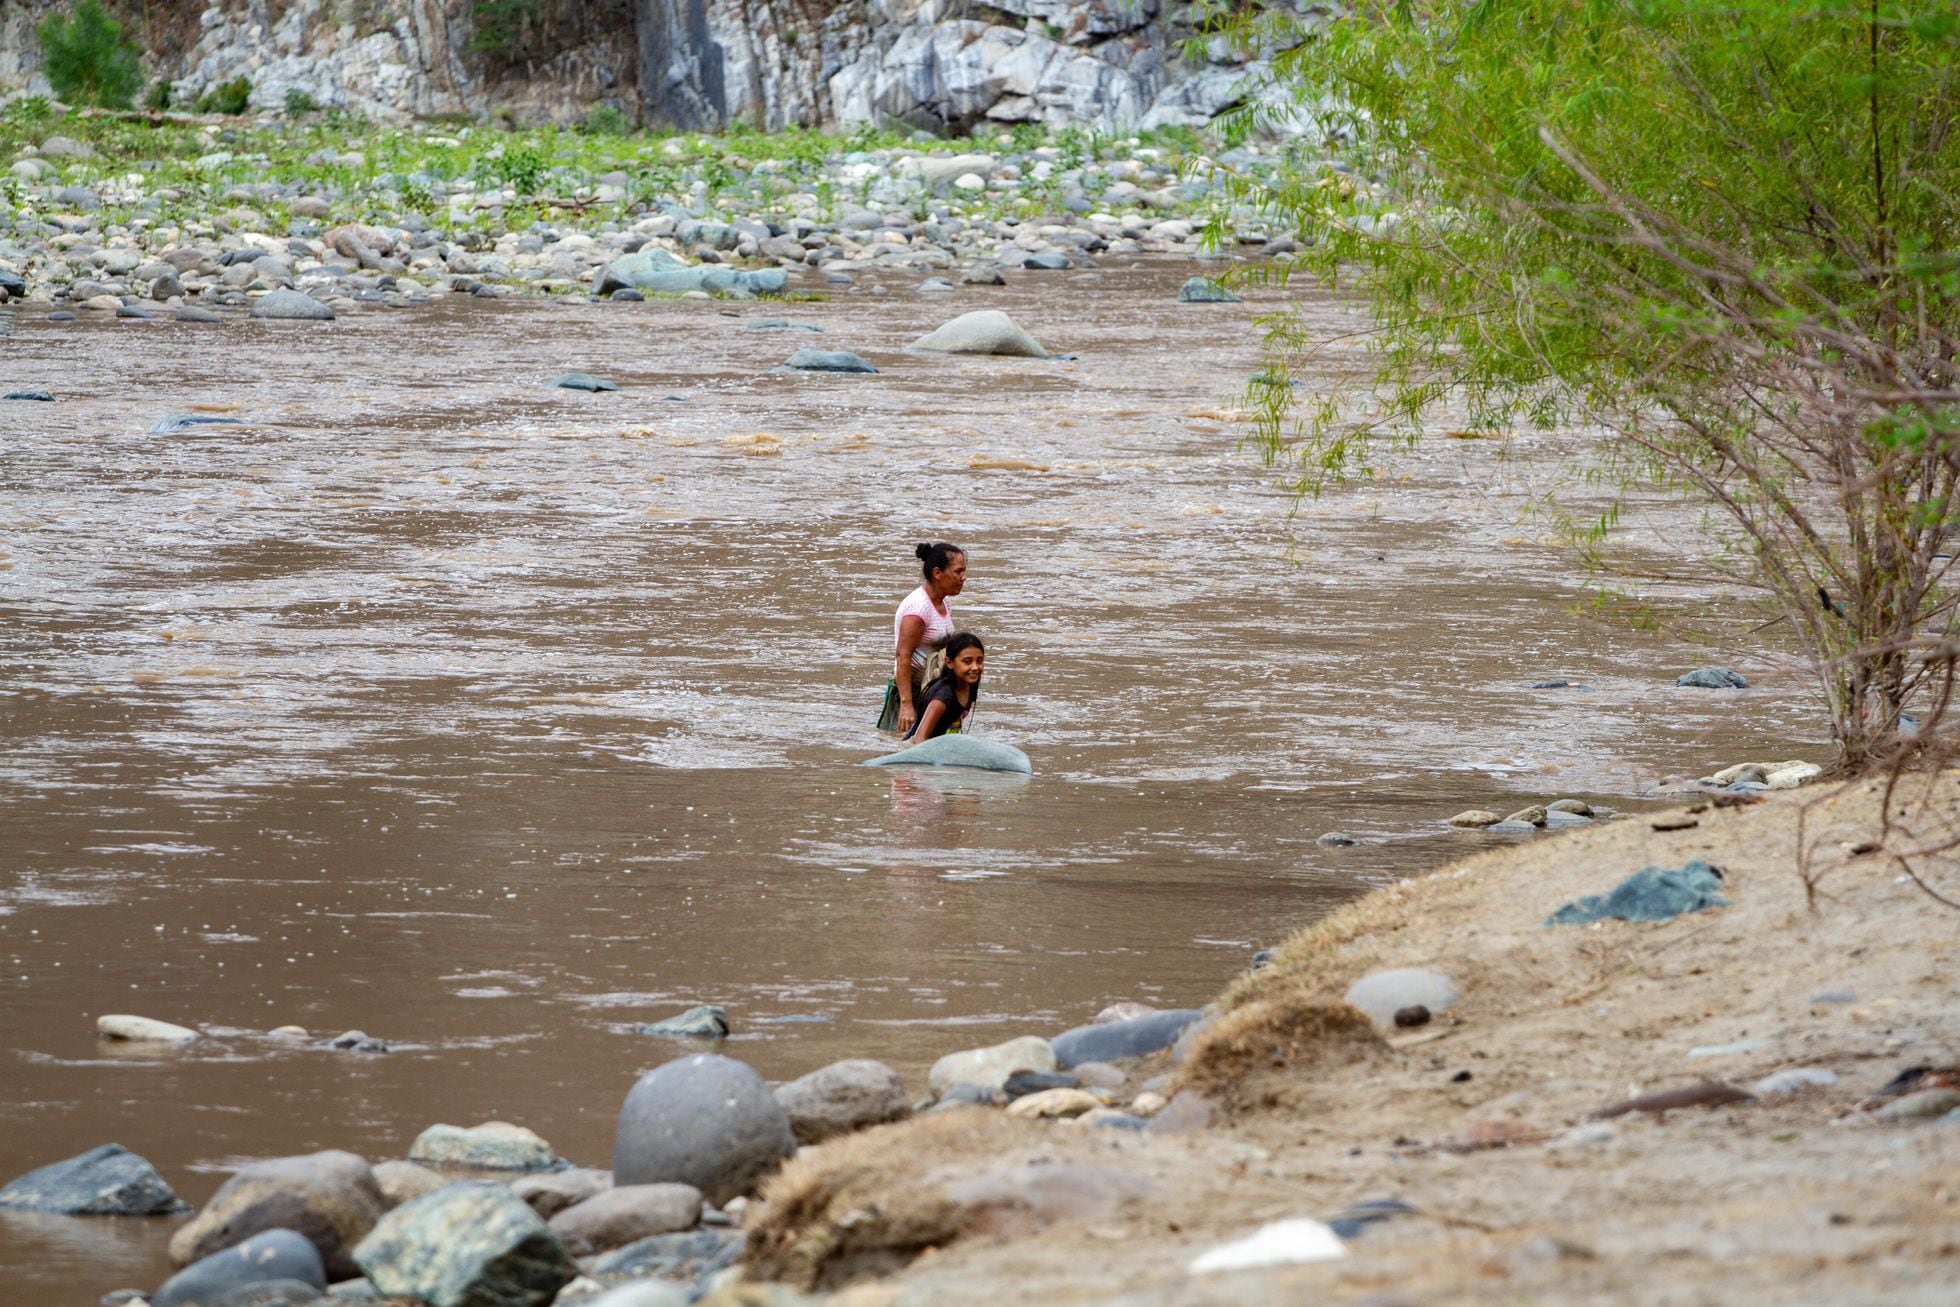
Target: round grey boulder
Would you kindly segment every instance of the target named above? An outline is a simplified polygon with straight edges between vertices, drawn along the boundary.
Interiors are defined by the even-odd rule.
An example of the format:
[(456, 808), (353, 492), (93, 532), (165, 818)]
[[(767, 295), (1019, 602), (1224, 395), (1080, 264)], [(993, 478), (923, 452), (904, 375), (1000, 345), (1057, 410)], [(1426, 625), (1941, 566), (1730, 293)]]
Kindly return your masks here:
[(315, 1246), (301, 1234), (284, 1228), (265, 1231), (210, 1257), (204, 1258), (172, 1276), (150, 1300), (151, 1307), (212, 1307), (237, 1299), (240, 1288), (280, 1281), (297, 1281), (324, 1293), (327, 1284), (323, 1263)]
[(898, 1073), (880, 1062), (861, 1058), (836, 1062), (780, 1087), (775, 1096), (786, 1112), (797, 1143), (807, 1145), (878, 1124), (899, 1120), (910, 1114), (910, 1102)]
[(185, 1210), (170, 1187), (148, 1161), (113, 1142), (29, 1172), (0, 1188), (0, 1208), (72, 1215), (160, 1215)]
[(742, 1062), (716, 1054), (699, 1054), (669, 1062), (642, 1077), (628, 1094), (617, 1122), (613, 1168), (616, 1185), (672, 1183), (691, 1184), (717, 1206), (747, 1193), (796, 1149), (787, 1114), (757, 1072)]
[(1207, 278), (1194, 276), (1182, 284), (1177, 295), (1178, 303), (1241, 303), (1241, 297), (1217, 282)]
[(1051, 1041), (1057, 1063), (1065, 1068), (1088, 1062), (1108, 1062), (1144, 1056), (1174, 1044), (1185, 1029), (1203, 1015), (1200, 1010), (1173, 1010), (1126, 1020), (1087, 1025), (1068, 1031)]
[(279, 320), (330, 321), (336, 316), (329, 306), (300, 291), (287, 289), (280, 289), (269, 292), (258, 300), (249, 311), (252, 318)]
[(1743, 676), (1729, 668), (1720, 666), (1711, 666), (1693, 670), (1678, 677), (1675, 683), (1678, 687), (1714, 689), (1735, 689), (1748, 688), (1749, 683)]
[(544, 1307), (578, 1274), (578, 1268), (560, 1240), (522, 1199), (501, 1184), (457, 1183), (432, 1192), (390, 1211), (355, 1250), (353, 1259), (382, 1297), (414, 1299), (431, 1307)]

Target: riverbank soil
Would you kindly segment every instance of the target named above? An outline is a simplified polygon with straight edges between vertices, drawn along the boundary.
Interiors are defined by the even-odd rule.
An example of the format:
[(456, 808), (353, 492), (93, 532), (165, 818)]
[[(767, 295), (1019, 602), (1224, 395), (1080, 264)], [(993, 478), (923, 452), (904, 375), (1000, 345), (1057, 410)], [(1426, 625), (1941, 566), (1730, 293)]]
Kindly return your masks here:
[[(1153, 1307), (1296, 1302), (1953, 1303), (1960, 1292), (1960, 1118), (1905, 1119), (1884, 1087), (1906, 1068), (1960, 1065), (1960, 917), (1906, 879), (1886, 850), (1857, 852), (1877, 836), (1880, 790), (1869, 783), (1693, 812), (1697, 826), (1657, 832), (1652, 814), (1489, 853), (1372, 893), (1291, 937), (1270, 967), (1245, 975), (1220, 1000), (1238, 1034), (1230, 1050), (1200, 1044), (1177, 1074), (1213, 1089), (1209, 1127), (1165, 1129), (1203, 1115), (1189, 1089), (1145, 1133), (1008, 1120), (971, 1108), (936, 1114), (806, 1152), (770, 1187), (751, 1222), (751, 1268), (810, 1285), (838, 1286), (857, 1307), (920, 1307), (1018, 1300)], [(1355, 1203), (1396, 1198), (1413, 1210), (1365, 1226), (1338, 1261), (1201, 1275), (1186, 1271), (1195, 1256), (1277, 1219), (1331, 1219)], [(1542, 924), (1564, 902), (1611, 888), (1643, 865), (1674, 867), (1697, 857), (1722, 868), (1729, 905), (1657, 923)], [(1388, 1032), (1373, 1049), (1336, 1019), (1316, 1042), (1311, 1019), (1361, 975), (1385, 967), (1438, 967), (1459, 984), (1462, 998), (1424, 1028)], [(1595, 1114), (1633, 1098), (1711, 1081), (1747, 1092), (1765, 1077), (1802, 1067), (1834, 1072), (1835, 1084), (1659, 1113)], [(1919, 840), (1960, 820), (1960, 776), (1950, 773), (1918, 788), (1905, 823)], [(1950, 862), (1914, 866), (1950, 899), (1960, 882)], [(1218, 1093), (1223, 1055), (1259, 1068)], [(1272, 1036), (1250, 1064), (1262, 1020)]]

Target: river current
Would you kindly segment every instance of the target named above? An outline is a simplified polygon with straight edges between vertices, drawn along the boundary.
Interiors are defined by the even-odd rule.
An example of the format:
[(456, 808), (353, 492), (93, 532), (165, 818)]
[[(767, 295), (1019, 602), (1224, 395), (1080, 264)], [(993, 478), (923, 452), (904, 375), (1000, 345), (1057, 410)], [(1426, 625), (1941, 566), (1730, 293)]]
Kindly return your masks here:
[[(312, 324), (17, 320), (0, 343), (0, 387), (50, 388), (61, 402), (0, 406), (0, 1180), (112, 1140), (148, 1157), (194, 1203), (243, 1160), (333, 1147), (397, 1158), (430, 1123), (521, 1122), (579, 1164), (607, 1166), (616, 1109), (638, 1073), (681, 1051), (633, 1027), (708, 1001), (730, 1012), (728, 1052), (780, 1081), (846, 1056), (888, 1060), (916, 1093), (940, 1053), (1083, 1023), (1112, 1000), (1200, 1006), (1265, 946), (1361, 892), (1503, 838), (1450, 832), (1440, 818), (1569, 795), (1628, 809), (1658, 780), (1756, 756), (1812, 756), (1820, 724), (1800, 676), (1771, 671), (1741, 695), (1673, 689), (1673, 677), (1711, 656), (1676, 636), (1587, 615), (1587, 580), (1522, 511), (1584, 458), (1575, 434), (1432, 440), (1370, 481), (1299, 502), (1238, 443), (1232, 403), (1257, 358), (1258, 305), (1174, 304), (1185, 263), (926, 297), (909, 286), (793, 304), (449, 302)], [(988, 672), (974, 729), (1025, 748), (1033, 778), (868, 770), (896, 603), (918, 580), (913, 543), (934, 538), (971, 551), (959, 622), (987, 638)], [(170, 1222), (0, 1216), (0, 1298), (59, 1306), (161, 1281)], [(1064, 360), (909, 355), (903, 346), (959, 310), (1004, 307)], [(1743, 630), (1732, 596), (1670, 572), (1693, 516), (1656, 509), (1644, 594), (1712, 630)], [(96, 1041), (94, 1018), (116, 1011), (198, 1026), (208, 1038), (162, 1055)], [(800, 346), (855, 349), (880, 367), (875, 377), (775, 371)], [(270, 1038), (289, 1023), (325, 1038), (358, 1027), (394, 1050), (365, 1056)], [(616, 380), (617, 394), (545, 389), (572, 368)], [(1307, 307), (1329, 333), (1354, 325), (1331, 299)], [(150, 435), (178, 414), (239, 419)], [(824, 327), (824, 335), (749, 327), (771, 317)]]

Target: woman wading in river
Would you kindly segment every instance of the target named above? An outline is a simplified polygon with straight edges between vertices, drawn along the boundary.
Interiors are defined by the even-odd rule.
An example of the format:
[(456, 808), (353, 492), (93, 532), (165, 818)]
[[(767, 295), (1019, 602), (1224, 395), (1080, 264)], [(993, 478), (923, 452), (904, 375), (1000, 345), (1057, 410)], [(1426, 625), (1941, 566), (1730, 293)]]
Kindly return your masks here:
[(963, 590), (967, 564), (965, 550), (949, 543), (919, 544), (914, 552), (921, 562), (924, 582), (901, 602), (895, 616), (895, 646), (894, 675), (889, 682), (877, 728), (903, 736), (911, 732), (920, 712), (923, 686), (939, 673), (944, 647), (955, 631), (949, 600)]

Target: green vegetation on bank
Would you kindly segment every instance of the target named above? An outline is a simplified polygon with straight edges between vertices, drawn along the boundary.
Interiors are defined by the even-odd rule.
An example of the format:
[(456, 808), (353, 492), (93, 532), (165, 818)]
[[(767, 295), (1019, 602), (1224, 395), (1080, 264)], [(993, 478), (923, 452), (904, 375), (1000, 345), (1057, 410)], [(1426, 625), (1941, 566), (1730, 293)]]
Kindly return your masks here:
[[(1376, 316), (1372, 367), (1351, 391), (1296, 399), (1286, 370), (1330, 345), (1284, 315), (1268, 323), (1272, 383), (1255, 387), (1268, 451), (1297, 461), (1305, 490), (1366, 463), (1378, 446), (1416, 439), (1443, 404), (1462, 408), (1476, 428), (1568, 424), (1602, 430), (1607, 484), (1674, 489), (1708, 504), (1727, 562), (1765, 592), (1774, 615), (1811, 655), (1845, 763), (1854, 768), (1897, 755), (1952, 690), (1960, 597), (1950, 577), (1960, 505), (1960, 58), (1960, 13), (1932, 0), (1439, 0), (1359, 5), (1322, 25), (1272, 10), (1223, 21), (1242, 40), (1284, 50), (1238, 126), (1289, 116), (1310, 120), (1331, 144), (1339, 166), (1236, 181), (1232, 189), (1302, 237), (1303, 257), (1243, 272), (1278, 284), (1299, 273), (1362, 292)], [(1581, 547), (1600, 548), (1618, 511), (1572, 524)]]
[(56, 94), (69, 103), (117, 108), (130, 108), (143, 80), (140, 49), (96, 0), (80, 0), (69, 17), (57, 12), (49, 14), (35, 29), (45, 63), (45, 72)]
[[(765, 134), (737, 128), (721, 135), (624, 132), (607, 122), (592, 130), (509, 129), (481, 124), (385, 126), (336, 110), (289, 105), (292, 117), (201, 121), (188, 118), (60, 114), (45, 102), (28, 98), (0, 113), (0, 152), (15, 159), (55, 131), (93, 148), (96, 158), (49, 160), (66, 183), (83, 184), (119, 174), (128, 184), (102, 187), (103, 221), (200, 222), (261, 198), (253, 192), (272, 186), (329, 199), (333, 220), (396, 223), (408, 217), (462, 235), (474, 230), (510, 230), (537, 222), (591, 226), (677, 205), (704, 217), (837, 216), (873, 201), (890, 151), (946, 155), (1050, 149), (1058, 162), (1052, 179), (958, 197), (965, 213), (1016, 220), (1062, 212), (1064, 176), (1084, 176), (1091, 188), (1116, 176), (1098, 166), (1149, 150), (1170, 179), (1187, 172), (1202, 143), (1194, 132), (1171, 130), (1124, 138), (1073, 130), (1053, 134), (1025, 129), (974, 139), (942, 139), (866, 128), (839, 135), (799, 129)], [(0, 175), (0, 195), (18, 206), (32, 196), (20, 177)], [(280, 196), (263, 198), (275, 214)]]

